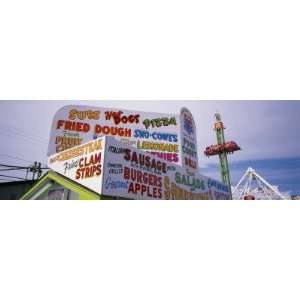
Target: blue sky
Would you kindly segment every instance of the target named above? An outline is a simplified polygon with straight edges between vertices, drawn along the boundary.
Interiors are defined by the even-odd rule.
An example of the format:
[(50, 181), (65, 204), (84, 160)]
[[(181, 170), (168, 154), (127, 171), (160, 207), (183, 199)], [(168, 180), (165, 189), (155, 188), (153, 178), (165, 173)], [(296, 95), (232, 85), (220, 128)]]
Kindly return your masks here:
[[(236, 184), (245, 172), (248, 167), (250, 166), (256, 170), (263, 178), (273, 185), (278, 186), (280, 191), (287, 191), (293, 194), (300, 194), (300, 157), (296, 157), (292, 158), (285, 158), (263, 159), (239, 161), (230, 162), (230, 172), (232, 183)], [(209, 164), (204, 172), (207, 176), (215, 177), (219, 176), (219, 172), (218, 165), (213, 163)]]
[(213, 130), (214, 115), (216, 111), (220, 112), (226, 127), (225, 134), (227, 140), (234, 140), (242, 147), (241, 151), (229, 157), (232, 179), (235, 184), (250, 165), (255, 169), (272, 184), (278, 185), (281, 190), (300, 194), (300, 122), (297, 122), (300, 114), (300, 101), (0, 101), (0, 136), (1, 140), (0, 157), (0, 163), (19, 164), (26, 165), (30, 162), (36, 160), (46, 163), (46, 155), (52, 117), (59, 108), (65, 105), (76, 104), (160, 112), (171, 113), (179, 113), (181, 107), (185, 106), (191, 110), (194, 116), (197, 130), (200, 172), (219, 179), (218, 162), (216, 157), (207, 158), (203, 155), (203, 151), (206, 146), (215, 143), (215, 134)]

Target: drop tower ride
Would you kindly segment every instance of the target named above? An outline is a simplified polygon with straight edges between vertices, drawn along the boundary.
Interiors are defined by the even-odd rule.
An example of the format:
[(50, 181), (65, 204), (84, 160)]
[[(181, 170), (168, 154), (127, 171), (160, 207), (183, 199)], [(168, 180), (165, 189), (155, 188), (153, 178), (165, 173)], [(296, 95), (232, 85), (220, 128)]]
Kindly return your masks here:
[(230, 199), (232, 199), (232, 194), (229, 168), (227, 154), (231, 154), (242, 149), (233, 141), (225, 142), (225, 138), (224, 131), (225, 128), (221, 119), (221, 115), (217, 112), (215, 115), (216, 122), (215, 120), (214, 129), (216, 133), (217, 140), (217, 144), (206, 147), (204, 154), (209, 157), (210, 156), (219, 155), (220, 168), (221, 178), (222, 182), (228, 186), (230, 195)]

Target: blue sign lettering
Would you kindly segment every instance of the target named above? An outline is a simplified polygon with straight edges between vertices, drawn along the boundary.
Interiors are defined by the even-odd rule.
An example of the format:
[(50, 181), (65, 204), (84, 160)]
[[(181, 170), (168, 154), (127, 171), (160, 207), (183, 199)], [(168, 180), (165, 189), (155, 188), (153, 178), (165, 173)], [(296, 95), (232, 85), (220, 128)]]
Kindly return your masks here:
[(113, 181), (111, 177), (108, 177), (105, 182), (105, 188), (108, 189), (127, 189), (128, 187), (128, 182), (122, 181)]
[(152, 133), (146, 130), (141, 130), (137, 129), (135, 130), (134, 131), (134, 138), (146, 139), (150, 139), (151, 138), (154, 140), (158, 140), (172, 142), (176, 143), (178, 142), (178, 138), (177, 134), (171, 134), (167, 133), (155, 132)]

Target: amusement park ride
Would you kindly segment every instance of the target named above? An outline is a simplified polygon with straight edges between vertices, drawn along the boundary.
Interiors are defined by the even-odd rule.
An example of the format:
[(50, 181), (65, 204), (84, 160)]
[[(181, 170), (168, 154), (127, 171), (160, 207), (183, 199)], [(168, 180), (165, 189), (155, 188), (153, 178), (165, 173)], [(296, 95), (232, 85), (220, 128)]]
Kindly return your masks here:
[(281, 200), (290, 199), (291, 196), (280, 193), (277, 187), (273, 186), (269, 183), (253, 169), (249, 167), (245, 173), (242, 177), (237, 185), (233, 190), (234, 199), (241, 200)]
[(227, 154), (231, 154), (242, 149), (233, 141), (225, 142), (224, 130), (225, 128), (221, 119), (221, 115), (218, 113), (215, 114), (216, 121), (214, 125), (214, 128), (216, 132), (217, 144), (206, 147), (204, 154), (208, 157), (218, 155), (220, 163), (220, 169), (222, 182), (229, 187), (230, 195), (231, 200), (232, 198), (230, 175)]
[(216, 132), (217, 140), (217, 144), (206, 147), (204, 154), (208, 157), (217, 155), (219, 156), (221, 177), (224, 184), (226, 184), (229, 188), (231, 199), (244, 200), (263, 200), (290, 199), (290, 195), (287, 193), (281, 193), (276, 186), (273, 186), (269, 183), (252, 168), (248, 168), (244, 175), (242, 177), (237, 185), (232, 190), (230, 179), (230, 175), (227, 154), (231, 154), (242, 149), (233, 141), (225, 142), (224, 131), (225, 128), (222, 121), (219, 113), (216, 113), (215, 116), (216, 120), (214, 128)]

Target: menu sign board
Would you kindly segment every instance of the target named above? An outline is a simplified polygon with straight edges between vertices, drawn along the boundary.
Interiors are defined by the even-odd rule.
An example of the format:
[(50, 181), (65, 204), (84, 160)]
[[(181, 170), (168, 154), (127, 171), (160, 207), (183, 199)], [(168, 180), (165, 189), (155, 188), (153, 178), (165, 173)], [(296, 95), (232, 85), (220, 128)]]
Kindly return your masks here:
[(164, 195), (164, 199), (169, 200), (229, 200), (230, 198), (228, 187), (222, 183), (211, 178), (198, 174), (190, 174), (185, 172), (184, 168), (175, 166), (173, 172), (169, 172), (164, 178), (164, 183), (163, 187)]
[(161, 160), (155, 156), (131, 147), (125, 146), (112, 138), (107, 138), (104, 165), (104, 170), (102, 190), (103, 195), (116, 196), (131, 199), (164, 199), (168, 200), (185, 199), (229, 199), (229, 192), (227, 186), (215, 180), (199, 174), (192, 174), (187, 173), (185, 168), (172, 163)]
[(107, 144), (104, 163), (104, 175), (102, 192), (104, 195), (115, 196), (131, 199), (163, 199), (163, 175), (167, 173), (167, 162), (154, 155), (148, 153), (131, 147), (127, 147), (112, 138), (107, 138)]
[(194, 119), (190, 111), (186, 108), (182, 108), (180, 113), (181, 127), (181, 136), (182, 158), (182, 166), (186, 169), (188, 173), (193, 174), (198, 170), (198, 160), (197, 143), (196, 128), (195, 124)]
[(102, 181), (103, 171), (103, 165), (105, 146), (105, 138), (98, 138), (100, 139), (93, 140), (89, 142), (72, 148), (53, 155), (49, 157), (48, 162), (48, 166), (55, 171), (88, 188), (100, 194), (101, 192)]
[(93, 139), (103, 136), (112, 136), (126, 145), (151, 153), (161, 160), (177, 164), (181, 164), (181, 148), (180, 125), (180, 119), (179, 115), (133, 111), (100, 107), (80, 106), (71, 105), (63, 107), (55, 114), (52, 125), (48, 150), (48, 156), (85, 143)]
[(169, 200), (184, 199), (229, 199), (229, 192), (227, 186), (213, 179), (197, 174), (191, 174), (187, 172), (185, 168), (161, 159), (155, 155), (124, 144), (112, 137), (103, 137), (50, 156), (48, 163), (49, 167), (55, 171), (81, 184), (102, 195), (133, 199), (151, 199), (156, 200), (165, 199)]

